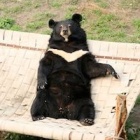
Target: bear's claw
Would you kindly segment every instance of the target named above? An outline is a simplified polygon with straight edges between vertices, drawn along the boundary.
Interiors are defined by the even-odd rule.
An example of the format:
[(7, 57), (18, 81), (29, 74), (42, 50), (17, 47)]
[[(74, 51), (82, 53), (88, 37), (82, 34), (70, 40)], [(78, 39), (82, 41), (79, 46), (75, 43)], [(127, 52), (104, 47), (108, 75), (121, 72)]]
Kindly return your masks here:
[(111, 75), (112, 75), (117, 79), (119, 79), (120, 78), (118, 74), (116, 72), (112, 72)]
[(80, 122), (82, 125), (87, 126), (95, 124), (94, 123), (94, 119), (86, 118), (85, 119), (81, 119)]
[(111, 65), (107, 64), (107, 70), (106, 74), (109, 75), (110, 74), (117, 79), (119, 79), (119, 76), (116, 72)]
[(45, 89), (45, 88), (47, 84), (47, 82), (41, 82), (39, 83), (38, 84), (37, 89)]
[(43, 116), (35, 116), (37, 117), (32, 117), (32, 120), (35, 121), (42, 120), (46, 118)]

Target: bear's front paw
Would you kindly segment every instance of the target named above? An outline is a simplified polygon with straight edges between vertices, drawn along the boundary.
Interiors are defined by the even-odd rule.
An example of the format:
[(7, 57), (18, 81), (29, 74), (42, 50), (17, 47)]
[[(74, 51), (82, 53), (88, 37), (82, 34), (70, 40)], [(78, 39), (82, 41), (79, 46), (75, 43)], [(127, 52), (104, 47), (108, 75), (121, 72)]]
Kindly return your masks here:
[(45, 79), (41, 79), (43, 80), (38, 80), (37, 89), (45, 89), (45, 88), (47, 85), (47, 80)]
[(82, 125), (87, 126), (95, 124), (94, 123), (94, 119), (86, 118), (85, 119), (81, 119), (80, 122)]
[(108, 75), (112, 74), (111, 75), (117, 79), (119, 78), (119, 76), (116, 72), (111, 65), (107, 64), (107, 70), (106, 74)]
[(32, 117), (33, 122), (34, 121), (46, 119), (45, 118), (44, 116), (35, 116), (37, 117)]

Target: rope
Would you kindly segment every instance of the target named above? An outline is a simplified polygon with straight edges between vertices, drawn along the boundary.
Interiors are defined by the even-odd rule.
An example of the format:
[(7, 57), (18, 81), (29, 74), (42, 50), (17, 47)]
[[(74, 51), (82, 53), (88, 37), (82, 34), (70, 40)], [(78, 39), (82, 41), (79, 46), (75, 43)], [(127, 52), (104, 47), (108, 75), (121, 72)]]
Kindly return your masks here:
[[(140, 62), (140, 59), (138, 58), (131, 58), (117, 57), (107, 56), (95, 55), (96, 58), (110, 59), (115, 60), (120, 60), (129, 61), (133, 61)], [(0, 43), (1, 46), (5, 46), (9, 47), (18, 48), (31, 50), (40, 51), (45, 51), (46, 49), (34, 47), (22, 46), (11, 44)]]

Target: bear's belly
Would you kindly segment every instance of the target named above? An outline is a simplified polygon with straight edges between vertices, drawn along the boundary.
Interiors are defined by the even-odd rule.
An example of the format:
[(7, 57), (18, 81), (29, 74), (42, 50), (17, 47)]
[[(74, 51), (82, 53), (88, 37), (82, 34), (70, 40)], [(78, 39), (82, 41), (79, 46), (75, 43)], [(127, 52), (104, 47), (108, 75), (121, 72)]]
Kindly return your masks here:
[(85, 91), (87, 87), (84, 84), (80, 77), (78, 77), (78, 76), (68, 72), (60, 72), (53, 74), (48, 80), (49, 90), (50, 88), (51, 93), (52, 93), (57, 96), (61, 96), (61, 98), (66, 97), (67, 99), (67, 97), (71, 99), (78, 97), (76, 96), (81, 96), (82, 92), (84, 95), (84, 91)]
[(60, 72), (56, 72), (51, 75), (48, 80), (49, 83), (58, 83), (56, 84), (63, 83), (68, 83), (72, 85), (75, 84), (83, 84), (83, 81), (81, 77), (77, 75), (70, 72), (64, 71), (58, 71)]
[(58, 108), (64, 108), (66, 107), (74, 101), (81, 98), (90, 98), (90, 85), (85, 85), (81, 79), (81, 78), (74, 74), (69, 72), (60, 72), (52, 74), (48, 80), (48, 87), (50, 96), (54, 99), (57, 104)]

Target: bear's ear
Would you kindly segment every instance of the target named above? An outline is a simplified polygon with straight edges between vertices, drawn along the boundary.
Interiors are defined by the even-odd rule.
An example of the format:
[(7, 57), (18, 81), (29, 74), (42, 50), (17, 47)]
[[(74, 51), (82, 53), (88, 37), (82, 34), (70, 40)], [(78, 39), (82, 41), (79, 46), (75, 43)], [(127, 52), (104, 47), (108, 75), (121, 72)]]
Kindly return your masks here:
[(52, 19), (50, 19), (49, 22), (49, 26), (50, 28), (54, 28), (54, 26), (58, 23), (56, 22)]
[(82, 15), (79, 14), (75, 14), (72, 16), (72, 20), (78, 23), (82, 21)]

